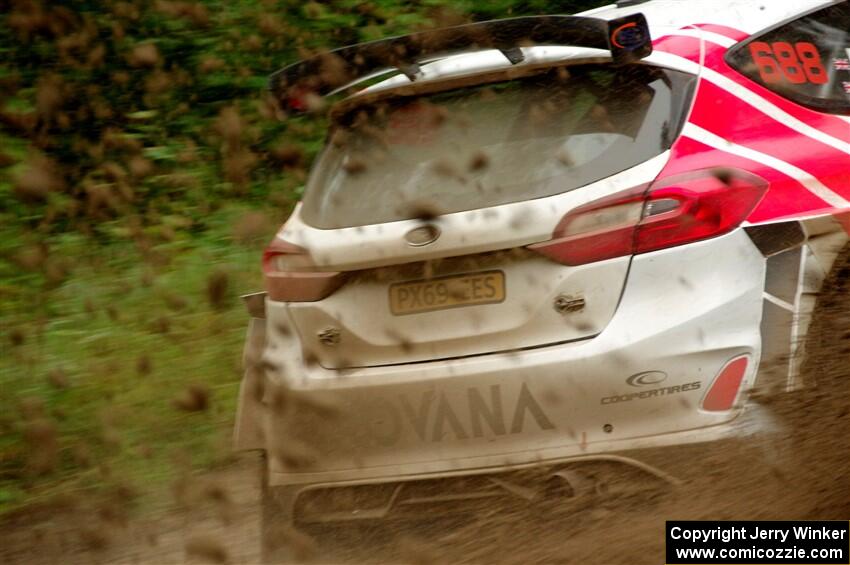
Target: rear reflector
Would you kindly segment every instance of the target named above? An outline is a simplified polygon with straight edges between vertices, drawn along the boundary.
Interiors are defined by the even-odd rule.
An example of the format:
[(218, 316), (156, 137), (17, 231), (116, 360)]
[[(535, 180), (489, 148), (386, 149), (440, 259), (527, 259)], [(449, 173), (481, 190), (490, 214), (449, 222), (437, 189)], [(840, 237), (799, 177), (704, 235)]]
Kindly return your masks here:
[(528, 247), (562, 264), (577, 265), (618, 257), (649, 252), (715, 237), (730, 232), (742, 223), (761, 200), (767, 188), (767, 183), (759, 177), (745, 171), (726, 169), (705, 169), (656, 181), (648, 190), (639, 189), (627, 191), (591, 203), (569, 212), (556, 227), (551, 240)]
[(748, 356), (743, 356), (729, 362), (719, 373), (702, 401), (702, 409), (708, 411), (726, 411), (731, 409), (738, 395), (748, 364)]
[(308, 251), (301, 247), (276, 237), (263, 253), (263, 272), (265, 289), (270, 300), (289, 302), (310, 302), (320, 300), (328, 296), (341, 286), (345, 280), (345, 273), (316, 271)]

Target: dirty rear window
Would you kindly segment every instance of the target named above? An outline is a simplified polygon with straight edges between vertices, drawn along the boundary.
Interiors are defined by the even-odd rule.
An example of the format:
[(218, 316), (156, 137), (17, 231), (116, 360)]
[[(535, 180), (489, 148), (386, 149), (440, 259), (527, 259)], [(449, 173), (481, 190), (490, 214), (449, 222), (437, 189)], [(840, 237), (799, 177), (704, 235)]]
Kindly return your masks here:
[(445, 214), (544, 197), (573, 190), (644, 162), (668, 149), (678, 132), (691, 95), (693, 76), (643, 65), (617, 67), (589, 64), (557, 69), (528, 78), (459, 89), (425, 96), (391, 98), (353, 110), (336, 119), (324, 151), (316, 162), (305, 193), (302, 215), (305, 222), (319, 228), (352, 227), (414, 218), (424, 214)]

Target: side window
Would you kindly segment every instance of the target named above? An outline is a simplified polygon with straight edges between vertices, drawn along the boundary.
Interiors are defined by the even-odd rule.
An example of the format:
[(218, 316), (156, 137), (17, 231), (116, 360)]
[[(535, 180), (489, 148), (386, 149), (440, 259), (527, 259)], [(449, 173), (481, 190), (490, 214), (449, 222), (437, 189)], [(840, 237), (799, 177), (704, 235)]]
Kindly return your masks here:
[(783, 24), (735, 46), (727, 53), (726, 60), (734, 69), (756, 82), (784, 97), (802, 105), (824, 112), (843, 114), (850, 114), (850, 1), (845, 1), (819, 10), (788, 23)]

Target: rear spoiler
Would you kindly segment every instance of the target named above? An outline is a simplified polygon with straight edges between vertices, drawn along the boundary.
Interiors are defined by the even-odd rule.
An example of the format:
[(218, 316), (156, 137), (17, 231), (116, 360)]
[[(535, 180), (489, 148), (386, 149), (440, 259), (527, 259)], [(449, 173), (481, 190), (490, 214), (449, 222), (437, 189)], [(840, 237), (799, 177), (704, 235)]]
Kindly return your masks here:
[(575, 16), (531, 16), (481, 22), (393, 37), (344, 47), (289, 65), (269, 76), (269, 89), (284, 110), (306, 110), (305, 95), (325, 96), (346, 87), (394, 69), (398, 70), (414, 81), (419, 74), (419, 63), (438, 59), (455, 54), (478, 50), (499, 49), (512, 65), (522, 62), (524, 58), (521, 47), (536, 45), (585, 47), (609, 50), (615, 66), (636, 62), (652, 53), (652, 42), (644, 14), (639, 13), (612, 20)]

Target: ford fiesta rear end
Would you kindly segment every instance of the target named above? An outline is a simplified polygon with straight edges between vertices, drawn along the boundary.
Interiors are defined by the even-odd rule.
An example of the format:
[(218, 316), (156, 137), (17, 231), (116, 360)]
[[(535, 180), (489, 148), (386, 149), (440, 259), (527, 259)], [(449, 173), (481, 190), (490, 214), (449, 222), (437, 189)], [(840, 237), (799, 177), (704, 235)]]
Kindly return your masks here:
[[(237, 436), (239, 446), (269, 451), (269, 482), (300, 494), (349, 486), (497, 473), (543, 462), (550, 464), (660, 446), (724, 438), (740, 410), (736, 401), (754, 377), (759, 354), (764, 258), (739, 226), (765, 193), (764, 181), (741, 171), (705, 169), (656, 181), (689, 110), (696, 76), (651, 64), (614, 65), (597, 57), (576, 56), (565, 62), (492, 69), (497, 50), (442, 61), (447, 75), (412, 84), (369, 89), (335, 107), (325, 150), (317, 160), (302, 200), (263, 256), (267, 294), (255, 297)], [(357, 505), (315, 510), (316, 520), (388, 513), (399, 491), (388, 489), (369, 513)]]

